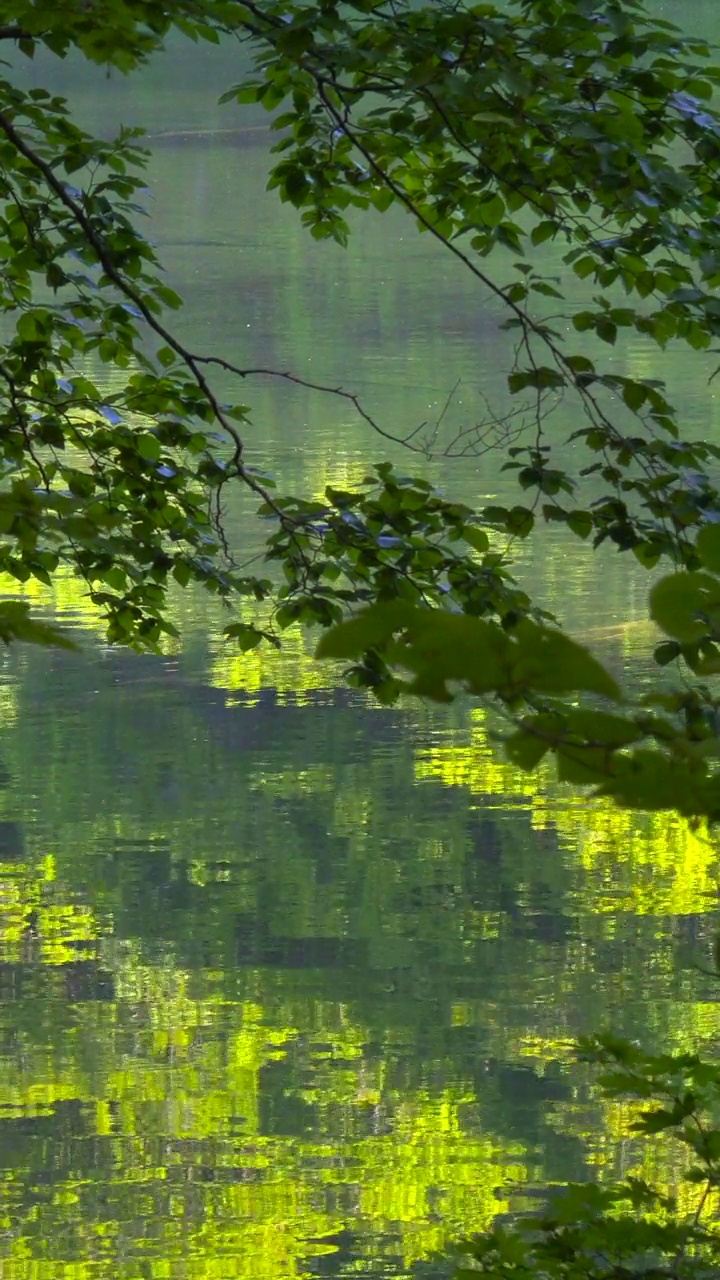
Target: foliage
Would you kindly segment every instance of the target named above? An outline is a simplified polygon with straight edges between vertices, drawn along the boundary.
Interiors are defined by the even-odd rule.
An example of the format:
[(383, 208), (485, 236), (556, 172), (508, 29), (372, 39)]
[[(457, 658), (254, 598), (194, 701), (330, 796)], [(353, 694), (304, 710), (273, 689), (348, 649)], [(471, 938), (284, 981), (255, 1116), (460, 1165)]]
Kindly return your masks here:
[[(484, 512), (485, 518), (514, 535), (529, 533), (541, 503), (544, 519), (566, 523), (578, 536), (633, 549), (643, 564), (669, 553), (676, 560), (694, 559), (688, 535), (718, 494), (701, 478), (697, 492), (682, 478), (683, 467), (703, 472), (718, 452), (712, 445), (680, 441), (677, 420), (659, 382), (610, 375), (581, 352), (570, 352), (556, 321), (565, 319), (560, 283), (539, 274), (537, 249), (550, 239), (563, 246), (563, 260), (577, 278), (597, 287), (591, 307), (571, 317), (576, 333), (591, 332), (613, 346), (624, 329), (635, 329), (663, 348), (675, 337), (698, 349), (708, 348), (717, 327), (716, 272), (718, 120), (709, 102), (720, 75), (705, 44), (647, 16), (639, 3), (520, 0), (503, 13), (491, 5), (396, 7), (391, 16), (374, 3), (299, 9), (285, 3), (252, 8), (251, 40), (259, 47), (259, 74), (225, 97), (284, 109), (273, 124), (284, 132), (271, 182), (295, 206), (315, 236), (348, 239), (344, 209), (402, 206), (504, 304), (517, 349), (508, 387), (513, 396), (528, 393), (536, 430), (531, 444), (510, 450), (508, 465), (534, 500), (529, 508)], [(586, 421), (571, 436), (591, 455), (577, 478), (552, 465), (545, 418), (553, 402), (573, 390)], [(481, 261), (502, 248), (517, 256), (509, 285), (500, 285)], [(608, 487), (591, 505), (564, 506), (582, 489), (577, 479), (593, 474)], [(547, 297), (559, 315), (543, 317), (537, 311)], [(616, 286), (627, 301), (618, 307), (611, 292)]]
[[(31, 57), (39, 45), (62, 57), (71, 49), (129, 72), (159, 46), (171, 28), (214, 42), (230, 32), (249, 44), (257, 69), (224, 99), (263, 104), (279, 134), (270, 182), (318, 238), (348, 239), (350, 210), (402, 206), (506, 308), (510, 344), (508, 389), (528, 417), (527, 440), (508, 448), (506, 463), (526, 497), (519, 505), (470, 511), (380, 463), (356, 493), (329, 488), (322, 503), (287, 494), (245, 461), (246, 408), (220, 399), (212, 376), (253, 372), (184, 346), (164, 316), (181, 301), (162, 279), (154, 251), (139, 231), (145, 158), (135, 130), (101, 142), (75, 126), (64, 102), (44, 91), (0, 83), (2, 188), (0, 300), (6, 319), (1, 345), (0, 570), (20, 580), (49, 581), (64, 565), (84, 579), (91, 601), (106, 614), (109, 640), (153, 647), (175, 629), (166, 609), (169, 584), (200, 584), (231, 607), (240, 598), (275, 602), (270, 625), (236, 615), (228, 620), (226, 637), (245, 652), (294, 623), (334, 627), (356, 606), (408, 605), (414, 622), (398, 642), (395, 627), (354, 646), (349, 678), (390, 702), (402, 686), (392, 668), (398, 660), (414, 672), (409, 691), (449, 698), (448, 679), (499, 702), (518, 722), (507, 748), (513, 760), (531, 769), (552, 749), (568, 782), (591, 783), (629, 807), (668, 807), (712, 821), (720, 814), (720, 791), (712, 766), (718, 705), (710, 686), (688, 683), (612, 712), (572, 702), (578, 691), (618, 700), (620, 691), (594, 658), (556, 631), (511, 580), (508, 539), (529, 537), (540, 516), (599, 546), (608, 540), (649, 567), (669, 557), (674, 571), (653, 589), (650, 611), (669, 637), (654, 653), (660, 667), (679, 660), (703, 681), (718, 670), (718, 492), (708, 470), (720, 455), (715, 444), (682, 440), (679, 420), (659, 381), (607, 372), (582, 349), (586, 332), (612, 346), (633, 330), (662, 348), (677, 339), (702, 352), (717, 333), (720, 120), (710, 100), (720, 77), (705, 43), (647, 15), (635, 0), (519, 0), (504, 11), (491, 6), (346, 4), (245, 3), (217, 0), (167, 9), (145, 0), (106, 6), (4, 5), (0, 36)], [(267, 572), (259, 577), (237, 563), (223, 525), (223, 504), (230, 483), (240, 486), (273, 526), (266, 540)], [(587, 307), (565, 318), (562, 283), (542, 273), (543, 244), (561, 244), (565, 266), (591, 290)], [(548, 418), (558, 407), (571, 424), (579, 464), (574, 474), (555, 463)], [(26, 618), (5, 611), (2, 638), (41, 638)], [(485, 264), (494, 252), (511, 278), (503, 285)], [(340, 391), (382, 434), (413, 443), (376, 425), (353, 395)]]
[(613, 1184), (577, 1183), (561, 1189), (542, 1212), (519, 1220), (511, 1230), (499, 1228), (460, 1247), (468, 1263), (455, 1273), (459, 1280), (483, 1275), (494, 1278), (527, 1276), (609, 1278), (705, 1276), (716, 1274), (720, 1253), (720, 1238), (716, 1223), (717, 1190), (720, 1185), (720, 1067), (714, 1059), (704, 1060), (694, 1054), (649, 1056), (631, 1042), (600, 1034), (581, 1043), (582, 1056), (605, 1069), (601, 1081), (606, 1097), (640, 1099), (639, 1117), (629, 1128), (630, 1135), (653, 1140), (667, 1134), (685, 1147), (691, 1162), (682, 1172), (680, 1180), (692, 1190), (690, 1211), (678, 1209), (677, 1198), (661, 1194), (642, 1179), (630, 1177)]
[[(372, 648), (381, 648), (388, 662), (411, 672), (412, 680), (396, 680), (397, 687), (408, 693), (448, 702), (453, 697), (448, 682), (458, 682), (467, 693), (477, 696), (495, 695), (498, 704), (515, 723), (515, 732), (504, 738), (509, 760), (524, 769), (534, 770), (549, 751), (555, 755), (559, 780), (580, 785), (596, 785), (596, 794), (609, 796), (626, 808), (673, 810), (692, 819), (720, 820), (720, 774), (717, 770), (719, 700), (707, 685), (640, 694), (629, 708), (615, 680), (587, 650), (562, 633), (525, 617), (506, 618), (500, 623), (397, 602), (375, 605), (331, 629), (317, 647), (321, 658), (355, 658)], [(695, 672), (703, 675), (717, 669), (716, 600), (720, 600), (720, 583), (715, 575), (705, 571), (671, 575), (656, 584), (651, 597), (654, 619), (671, 635), (686, 637), (673, 643), (673, 657), (681, 654)], [(574, 697), (588, 692), (621, 705), (611, 713)], [(657, 649), (662, 661), (669, 645)]]
[[(327, 628), (319, 656), (350, 661), (349, 678), (389, 703), (402, 691), (446, 701), (458, 687), (497, 706), (514, 724), (505, 746), (511, 762), (531, 772), (552, 752), (562, 780), (596, 789), (626, 808), (664, 809), (715, 822), (720, 816), (720, 776), (715, 770), (719, 704), (710, 681), (720, 670), (720, 497), (711, 473), (720, 449), (705, 441), (687, 441), (660, 380), (609, 373), (582, 335), (614, 347), (637, 332), (662, 351), (672, 340), (706, 352), (717, 335), (720, 121), (711, 103), (720, 75), (705, 44), (647, 16), (634, 0), (517, 0), (511, 6), (395, 3), (208, 0), (165, 7), (150, 0), (102, 0), (86, 5), (17, 0), (0, 6), (0, 38), (30, 58), (39, 45), (62, 58), (69, 50), (129, 72), (176, 29), (196, 40), (238, 35), (256, 54), (256, 71), (225, 99), (267, 107), (279, 136), (270, 182), (317, 239), (348, 240), (353, 210), (404, 208), (507, 310), (509, 393), (529, 423), (524, 440), (509, 447), (505, 464), (521, 488), (518, 505), (472, 511), (380, 462), (356, 492), (328, 488), (321, 503), (290, 494), (245, 461), (248, 411), (219, 397), (213, 375), (249, 377), (252, 371), (185, 346), (165, 316), (181, 304), (135, 224), (144, 212), (144, 156), (135, 130), (103, 142), (76, 128), (65, 103), (39, 87), (24, 93), (7, 78), (0, 83), (0, 387), (0, 570), (22, 583), (51, 581), (69, 567), (106, 617), (109, 640), (153, 649), (175, 630), (168, 611), (168, 587), (200, 585), (233, 609), (225, 634), (244, 653), (296, 623)], [(716, 1237), (702, 1219), (720, 1178), (719, 1069), (692, 1056), (655, 1058), (607, 1037), (587, 1046), (588, 1054), (613, 1068), (607, 1092), (661, 1101), (643, 1111), (637, 1134), (675, 1133), (693, 1154), (687, 1178), (700, 1196), (688, 1220), (646, 1182), (571, 1187), (543, 1215), (470, 1244), (468, 1271), (598, 1277), (689, 1276), (716, 1266)], [(578, 539), (613, 544), (648, 568), (666, 560), (671, 570), (652, 587), (649, 612), (668, 638), (654, 651), (658, 670), (681, 661), (696, 680), (629, 695), (585, 648), (560, 632), (511, 579), (512, 540), (531, 536), (539, 520), (565, 525)], [(92, 942), (95, 923), (82, 910), (54, 910), (34, 887), (16, 913), (14, 942), (66, 959), (62, 937)], [(270, 522), (263, 574), (248, 574), (228, 541), (222, 510), (232, 485)], [(239, 1066), (233, 1090), (255, 1120), (257, 1070), (277, 1054), (249, 1004), (227, 1060)], [(64, 640), (15, 601), (0, 604), (0, 638), (48, 644)], [(542, 271), (543, 246), (561, 245), (565, 268), (589, 287), (587, 306), (569, 316), (561, 282)], [(577, 451), (575, 473), (556, 463), (549, 419), (560, 408)], [(431, 1113), (416, 1144), (425, 1170), (439, 1118)], [(154, 1029), (157, 1052), (184, 1049), (164, 1024)], [(272, 618), (239, 609), (237, 601), (272, 605)], [(235, 1187), (226, 1198), (235, 1221), (246, 1205)], [(354, 1049), (347, 1027), (336, 1046), (352, 1062)], [(501, 284), (486, 264), (493, 255), (510, 280)], [(210, 1097), (197, 1128), (216, 1124)], [(377, 1187), (387, 1189), (388, 1141)], [(136, 1142), (142, 1119), (132, 1115), (127, 1132)], [(356, 398), (335, 389), (375, 426)], [(287, 1016), (280, 1042), (296, 1035)], [(387, 434), (412, 446), (414, 435)]]
[[(477, 696), (492, 694), (515, 721), (516, 731), (504, 740), (509, 760), (527, 770), (534, 770), (549, 751), (555, 754), (560, 780), (580, 785), (597, 784), (597, 794), (609, 796), (626, 808), (670, 809), (691, 818), (704, 817), (713, 822), (720, 818), (720, 774), (716, 768), (720, 701), (708, 685), (641, 693), (630, 710), (613, 677), (582, 647), (558, 631), (525, 617), (506, 615), (501, 623), (399, 603), (374, 605), (330, 630), (317, 647), (319, 658), (357, 658), (369, 649), (382, 648), (387, 661), (412, 672), (412, 680), (395, 682), (406, 692), (446, 702), (452, 698), (448, 682), (459, 682), (467, 693)], [(693, 673), (705, 677), (720, 672), (720, 528), (711, 524), (700, 531), (695, 549), (703, 569), (675, 573), (659, 580), (651, 590), (650, 607), (653, 620), (672, 638), (655, 649), (659, 666), (681, 657)], [(590, 692), (621, 705), (613, 712), (585, 705), (568, 705), (567, 696)]]

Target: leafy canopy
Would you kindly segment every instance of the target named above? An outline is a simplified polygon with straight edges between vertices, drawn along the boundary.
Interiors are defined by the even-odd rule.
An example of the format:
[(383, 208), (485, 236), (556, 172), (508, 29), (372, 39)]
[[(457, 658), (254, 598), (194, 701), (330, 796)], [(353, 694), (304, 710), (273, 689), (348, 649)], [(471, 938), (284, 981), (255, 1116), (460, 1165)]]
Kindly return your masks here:
[[(173, 629), (167, 608), (169, 586), (200, 584), (227, 604), (227, 640), (248, 650), (294, 623), (330, 628), (319, 654), (350, 659), (348, 678), (390, 702), (403, 690), (446, 700), (458, 686), (495, 703), (513, 725), (505, 749), (527, 769), (554, 753), (561, 778), (602, 791), (628, 807), (672, 807), (694, 819), (720, 817), (720, 779), (715, 764), (719, 705), (711, 683), (720, 663), (720, 501), (712, 473), (720, 452), (711, 442), (687, 440), (660, 379), (620, 375), (584, 353), (585, 333), (613, 347), (637, 331), (661, 349), (674, 340), (702, 353), (718, 331), (720, 122), (712, 101), (720, 74), (705, 43), (648, 14), (636, 0), (513, 0), (509, 5), (320, 0), (316, 3), (191, 0), (168, 8), (146, 0), (95, 0), (91, 3), (0, 3), (0, 43), (31, 58), (40, 45), (61, 58), (70, 50), (131, 73), (174, 29), (197, 41), (238, 37), (252, 52), (255, 70), (223, 96), (227, 104), (261, 103), (278, 134), (269, 181), (316, 238), (348, 242), (351, 211), (402, 208), (504, 306), (508, 336), (508, 391), (518, 407), (489, 434), (463, 434), (458, 452), (506, 440), (506, 467), (519, 482), (518, 504), (473, 511), (381, 462), (354, 493), (329, 488), (320, 503), (290, 493), (246, 462), (247, 409), (219, 398), (213, 376), (252, 373), (180, 341), (169, 316), (182, 302), (163, 279), (153, 250), (139, 230), (146, 155), (135, 130), (101, 142), (74, 125), (67, 103), (39, 87), (23, 92), (5, 78), (0, 89), (0, 573), (48, 582), (63, 568), (80, 575), (107, 619), (109, 641), (154, 647)], [(649, 609), (668, 639), (654, 652), (658, 667), (684, 663), (692, 677), (659, 693), (624, 692), (585, 649), (561, 633), (512, 579), (512, 540), (531, 536), (539, 521), (557, 522), (594, 547), (608, 541), (649, 568), (664, 561), (668, 574), (653, 588)], [(221, 519), (229, 485), (270, 521), (262, 575), (237, 564)], [(47, 642), (58, 636), (8, 601), (0, 604), (0, 635)], [(583, 309), (569, 312), (561, 286), (542, 266), (548, 242), (588, 293)], [(557, 460), (548, 425), (554, 413), (575, 445), (573, 470)], [(248, 622), (236, 606), (244, 599), (272, 602), (272, 625)], [(328, 388), (352, 403), (371, 428), (418, 448), (416, 433), (397, 437), (373, 421), (353, 394)]]

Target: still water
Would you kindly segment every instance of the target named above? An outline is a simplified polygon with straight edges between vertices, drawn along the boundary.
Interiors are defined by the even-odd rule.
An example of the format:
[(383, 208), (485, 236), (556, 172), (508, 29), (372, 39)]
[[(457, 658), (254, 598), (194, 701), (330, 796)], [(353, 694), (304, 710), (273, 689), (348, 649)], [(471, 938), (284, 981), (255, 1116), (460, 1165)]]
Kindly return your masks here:
[[(620, 1139), (623, 1115), (602, 1103), (570, 1055), (573, 1036), (604, 1023), (674, 1047), (718, 1036), (717, 991), (692, 969), (717, 925), (716, 849), (667, 816), (634, 818), (580, 801), (546, 775), (530, 779), (500, 762), (480, 710), (378, 709), (310, 660), (311, 643), (292, 635), (282, 657), (232, 654), (207, 601), (178, 592), (175, 607), (185, 646), (160, 658), (109, 651), (80, 587), (62, 580), (51, 597), (37, 596), (83, 643), (79, 657), (18, 650), (4, 657), (0, 673), (0, 1252), (7, 1280), (403, 1276), (452, 1236), (483, 1228), (549, 1180), (633, 1168), (637, 1153)], [(358, 391), (376, 418), (397, 435), (436, 420), (454, 386), (445, 439), (503, 402), (501, 337), (492, 305), (401, 217), (359, 222), (350, 251), (311, 242), (265, 187), (270, 139), (261, 117), (216, 107), (216, 95), (238, 75), (231, 51), (178, 46), (132, 82), (62, 66), (17, 69), (70, 95), (79, 121), (108, 133), (122, 120), (151, 130), (152, 232), (172, 283), (188, 300), (178, 326), (196, 348), (220, 352), (250, 368), (282, 368)], [(321, 495), (326, 484), (360, 479), (365, 460), (388, 452), (341, 402), (258, 375), (226, 391), (252, 405), (252, 459), (277, 471), (285, 487)], [(554, 534), (526, 553), (520, 569), (536, 596), (597, 645), (619, 670), (648, 638), (642, 622), (646, 583), (617, 555), (598, 560)], [(402, 459), (475, 503), (512, 494), (492, 455), (457, 462)], [(695, 357), (671, 352), (663, 366), (692, 431), (720, 439), (720, 421)], [(651, 370), (655, 354), (639, 342), (613, 354), (617, 370)], [(231, 513), (235, 545), (257, 545), (251, 507)], [(712, 34), (711, 5), (684, 0), (682, 20)]]

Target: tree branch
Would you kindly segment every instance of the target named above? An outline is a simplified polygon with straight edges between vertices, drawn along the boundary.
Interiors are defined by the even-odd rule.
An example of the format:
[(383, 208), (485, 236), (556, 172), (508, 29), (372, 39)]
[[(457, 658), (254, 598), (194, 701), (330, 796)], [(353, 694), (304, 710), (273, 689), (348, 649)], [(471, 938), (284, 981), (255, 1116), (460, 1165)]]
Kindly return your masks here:
[(20, 154), (42, 174), (47, 184), (61, 202), (70, 212), (94, 251), (105, 274), (139, 311), (152, 331), (176, 353), (189, 370), (212, 410), (216, 420), (234, 444), (233, 464), (240, 479), (272, 508), (282, 521), (283, 514), (267, 489), (249, 473), (242, 462), (243, 439), (226, 414), (192, 353), (159, 321), (148, 306), (142, 293), (128, 282), (113, 262), (102, 239), (95, 230), (91, 220), (78, 202), (68, 191), (49, 164), (30, 147), (4, 112), (0, 112), (0, 129)]

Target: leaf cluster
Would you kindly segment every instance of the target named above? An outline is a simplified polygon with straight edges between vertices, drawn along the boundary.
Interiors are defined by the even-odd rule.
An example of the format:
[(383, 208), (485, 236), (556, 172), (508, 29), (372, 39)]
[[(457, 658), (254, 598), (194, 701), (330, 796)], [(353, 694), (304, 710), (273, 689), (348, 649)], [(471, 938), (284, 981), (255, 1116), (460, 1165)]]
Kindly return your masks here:
[[(451, 700), (457, 690), (495, 702), (515, 728), (503, 737), (506, 754), (517, 766), (532, 772), (549, 755), (555, 759), (559, 780), (579, 786), (593, 786), (597, 795), (608, 796), (624, 808), (675, 811), (693, 820), (720, 821), (720, 699), (706, 683), (625, 696), (612, 676), (587, 649), (541, 619), (532, 618), (528, 607), (476, 616), (398, 599), (387, 603), (378, 602), (330, 628), (317, 647), (318, 658), (378, 660), (411, 676), (395, 676), (397, 690), (442, 702)], [(720, 528), (711, 525), (704, 528), (695, 549), (704, 569), (667, 576), (655, 584), (650, 596), (651, 616), (673, 639), (657, 647), (656, 660), (660, 666), (681, 657), (697, 675), (713, 675), (720, 671)], [(616, 703), (611, 712), (602, 703)]]
[[(501, 10), (492, 5), (344, 5), (330, 1), (321, 5), (270, 4), (253, 8), (238, 24), (257, 51), (258, 73), (224, 95), (227, 101), (258, 102), (274, 113), (273, 125), (281, 134), (270, 185), (297, 208), (313, 236), (348, 241), (347, 209), (403, 209), (445, 246), (507, 308), (506, 328), (518, 339), (509, 392), (531, 396), (540, 435), (521, 463), (512, 461), (523, 489), (536, 490), (545, 519), (564, 521), (577, 535), (631, 550), (643, 564), (689, 555), (687, 531), (718, 506), (717, 490), (708, 481), (696, 488), (685, 480), (689, 469), (704, 475), (718, 450), (702, 441), (680, 441), (677, 417), (659, 379), (621, 375), (572, 349), (556, 319), (569, 321), (571, 334), (591, 333), (613, 346), (624, 333), (638, 332), (662, 349), (675, 339), (703, 351), (718, 333), (718, 262), (720, 125), (711, 100), (720, 76), (706, 43), (648, 15), (641, 4), (524, 0)], [(575, 392), (584, 418), (570, 437), (591, 454), (576, 476), (552, 465), (541, 439), (542, 407)], [(567, 316), (562, 283), (542, 272), (542, 246), (550, 240), (560, 247), (567, 271), (596, 289), (587, 307)], [(482, 263), (501, 248), (515, 255), (512, 279), (503, 285)], [(597, 475), (607, 490), (590, 505), (557, 501), (580, 493), (587, 475)], [(555, 317), (541, 314), (542, 299), (551, 299)]]
[[(270, 184), (295, 207), (314, 236), (347, 240), (347, 209), (402, 207), (504, 304), (515, 350), (508, 381), (510, 395), (528, 397), (532, 439), (508, 450), (504, 467), (516, 476), (522, 501), (473, 512), (381, 463), (354, 494), (329, 489), (320, 503), (283, 493), (244, 461), (245, 408), (221, 403), (209, 377), (214, 365), (244, 377), (244, 370), (184, 347), (164, 319), (181, 301), (162, 279), (153, 249), (139, 231), (145, 157), (132, 130), (104, 143), (77, 129), (61, 99), (0, 83), (0, 306), (11, 326), (0, 347), (0, 572), (47, 582), (63, 567), (80, 574), (107, 617), (110, 640), (154, 645), (173, 627), (166, 614), (169, 587), (197, 583), (224, 599), (275, 596), (274, 630), (232, 619), (225, 634), (246, 649), (293, 623), (333, 628), (322, 653), (345, 652), (349, 678), (391, 701), (401, 688), (446, 700), (454, 683), (500, 704), (516, 723), (506, 750), (529, 768), (552, 752), (566, 781), (594, 784), (626, 805), (674, 807), (694, 817), (720, 814), (720, 793), (712, 764), (718, 711), (713, 692), (701, 684), (664, 694), (660, 709), (638, 696), (628, 711), (613, 680), (587, 651), (552, 627), (512, 579), (507, 555), (513, 539), (529, 537), (541, 518), (597, 545), (609, 541), (648, 567), (668, 557), (675, 571), (654, 588), (650, 610), (669, 638), (655, 653), (660, 666), (679, 658), (700, 678), (714, 675), (718, 660), (715, 525), (720, 497), (709, 473), (720, 451), (705, 441), (685, 441), (661, 380), (624, 376), (570, 346), (587, 331), (613, 346), (628, 331), (705, 350), (717, 330), (720, 124), (711, 102), (719, 74), (706, 44), (618, 0), (519, 0), (511, 6), (396, 3), (232, 3), (215, 0), (167, 9), (148, 0), (128, 0), (110, 7), (20, 3), (4, 11), (2, 34), (30, 54), (39, 42), (62, 57), (69, 47), (128, 69), (171, 29), (212, 41), (229, 32), (250, 43), (257, 70), (225, 99), (265, 105), (279, 134)], [(252, 493), (272, 526), (265, 543), (268, 576), (246, 575), (237, 565), (223, 529), (221, 496), (231, 482)], [(543, 244), (560, 244), (566, 269), (596, 292), (563, 328), (542, 308), (565, 306), (562, 282), (542, 273)], [(546, 415), (573, 394), (579, 413), (570, 435), (578, 462), (574, 472), (557, 462), (546, 432)], [(512, 279), (503, 285), (483, 265), (497, 249), (512, 251)], [(113, 370), (113, 394), (87, 368)], [(410, 608), (404, 628), (384, 611)], [(342, 616), (363, 605), (371, 611), (345, 624)], [(611, 715), (594, 697), (619, 703)]]
[(632, 1099), (641, 1104), (639, 1118), (630, 1125), (630, 1135), (639, 1143), (665, 1135), (679, 1143), (690, 1160), (680, 1177), (694, 1192), (690, 1210), (680, 1210), (677, 1200), (658, 1191), (641, 1178), (629, 1177), (615, 1184), (571, 1183), (552, 1193), (541, 1211), (466, 1242), (458, 1247), (461, 1262), (455, 1273), (458, 1280), (470, 1280), (480, 1274), (498, 1280), (511, 1277), (586, 1278), (590, 1280), (629, 1280), (633, 1277), (646, 1277), (650, 1280), (678, 1280), (715, 1274), (720, 1260), (720, 1236), (717, 1229), (716, 1198), (720, 1177), (720, 1067), (714, 1059), (702, 1059), (697, 1054), (650, 1055), (629, 1041), (608, 1034), (591, 1036), (579, 1044), (581, 1058), (603, 1069), (598, 1082), (607, 1099)]

